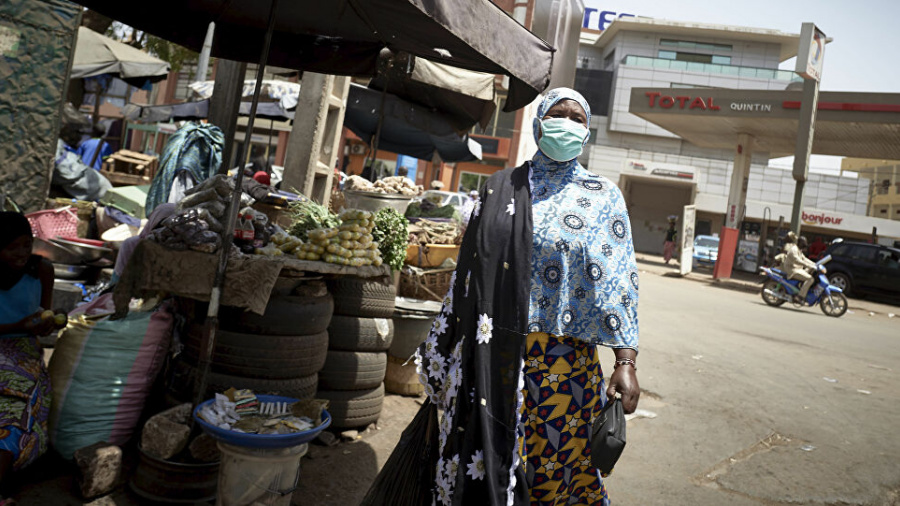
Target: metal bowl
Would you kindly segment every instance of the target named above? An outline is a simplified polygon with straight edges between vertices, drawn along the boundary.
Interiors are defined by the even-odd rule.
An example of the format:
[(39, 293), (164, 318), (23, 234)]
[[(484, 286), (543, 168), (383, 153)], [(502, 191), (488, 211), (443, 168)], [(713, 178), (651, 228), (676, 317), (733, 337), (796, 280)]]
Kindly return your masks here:
[(84, 265), (78, 265), (54, 263), (53, 265), (54, 269), (54, 277), (63, 280), (84, 280), (84, 274), (88, 267)]
[(82, 256), (71, 248), (35, 237), (33, 245), (32, 253), (45, 258), (55, 264), (78, 264), (82, 263)]
[(411, 195), (387, 194), (344, 190), (343, 192), (345, 199), (345, 207), (351, 209), (358, 209), (366, 211), (375, 212), (383, 208), (388, 207), (393, 208), (401, 214), (405, 214), (407, 208), (413, 198)]
[(105, 257), (111, 258), (113, 254), (113, 250), (108, 248), (95, 246), (71, 241), (60, 238), (54, 238), (49, 240), (51, 242), (72, 251), (81, 257), (81, 262), (88, 263), (95, 262)]

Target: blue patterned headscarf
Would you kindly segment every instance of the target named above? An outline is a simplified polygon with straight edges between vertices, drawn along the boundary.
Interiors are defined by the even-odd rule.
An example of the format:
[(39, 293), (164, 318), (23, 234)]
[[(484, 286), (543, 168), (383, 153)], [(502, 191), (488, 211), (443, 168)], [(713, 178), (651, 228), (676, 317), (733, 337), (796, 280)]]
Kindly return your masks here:
[[(573, 89), (564, 87), (554, 89), (547, 93), (537, 110), (536, 116), (533, 120), (533, 134), (536, 142), (538, 142), (538, 133), (540, 130), (540, 121), (555, 104), (562, 100), (568, 99), (577, 102), (583, 109), (587, 118), (587, 122), (586, 127), (590, 129), (591, 115), (590, 107), (582, 95)], [(586, 144), (590, 136), (584, 140)]]
[[(587, 120), (586, 127), (590, 128), (591, 116), (590, 107), (583, 96), (572, 88), (560, 87), (549, 91), (539, 106), (537, 110), (536, 116), (533, 120), (533, 132), (535, 143), (539, 143), (540, 121), (554, 105), (562, 100), (572, 100), (578, 103), (583, 109), (586, 115)], [(560, 169), (564, 166), (574, 166), (578, 165), (577, 159), (566, 162), (561, 162), (555, 161), (544, 155), (539, 147), (532, 160), (532, 165), (544, 168)], [(591, 136), (589, 134), (585, 139), (583, 145), (586, 145)]]

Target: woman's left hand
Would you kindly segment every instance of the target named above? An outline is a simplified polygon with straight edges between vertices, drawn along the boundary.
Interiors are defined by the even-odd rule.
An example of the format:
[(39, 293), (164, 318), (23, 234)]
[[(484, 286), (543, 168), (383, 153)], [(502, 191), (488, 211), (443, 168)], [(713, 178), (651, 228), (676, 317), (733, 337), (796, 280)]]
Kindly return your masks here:
[[(621, 394), (624, 412), (629, 414), (634, 412), (637, 408), (638, 402), (640, 395), (640, 389), (636, 374), (636, 367), (630, 364), (622, 364), (615, 367), (614, 371), (609, 380), (607, 391), (607, 395), (609, 399), (615, 398), (616, 393)], [(622, 358), (627, 358), (633, 360), (637, 357), (634, 350), (626, 349), (617, 350), (616, 355), (617, 359)]]

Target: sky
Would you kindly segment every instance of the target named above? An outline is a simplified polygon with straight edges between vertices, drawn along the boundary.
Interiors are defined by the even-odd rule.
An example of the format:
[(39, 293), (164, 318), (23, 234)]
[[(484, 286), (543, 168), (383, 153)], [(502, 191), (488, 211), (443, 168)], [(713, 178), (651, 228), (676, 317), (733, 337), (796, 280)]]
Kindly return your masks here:
[[(586, 8), (664, 19), (763, 28), (799, 34), (802, 22), (812, 22), (832, 40), (826, 47), (821, 84), (821, 91), (900, 92), (900, 59), (894, 51), (891, 35), (897, 31), (896, 25), (900, 16), (900, 0), (858, 0), (851, 2), (840, 0), (761, 0), (743, 1), (695, 0), (662, 1), (656, 0), (583, 0)], [(830, 172), (840, 168), (840, 158), (814, 155), (811, 161), (811, 168)], [(772, 165), (791, 166), (791, 157), (772, 160)], [(795, 58), (782, 63), (781, 68), (790, 70), (794, 68)]]

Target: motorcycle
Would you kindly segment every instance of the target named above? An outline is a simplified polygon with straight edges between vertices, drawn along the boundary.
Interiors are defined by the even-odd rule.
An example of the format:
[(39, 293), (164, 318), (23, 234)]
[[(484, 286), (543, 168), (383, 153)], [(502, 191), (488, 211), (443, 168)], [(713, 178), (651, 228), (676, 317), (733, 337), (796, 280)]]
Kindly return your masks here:
[(762, 288), (761, 295), (764, 302), (768, 305), (778, 307), (787, 302), (792, 303), (795, 307), (814, 306), (818, 304), (825, 315), (835, 317), (839, 317), (845, 314), (848, 308), (848, 301), (841, 289), (830, 284), (825, 275), (824, 264), (831, 260), (830, 255), (823, 258), (816, 263), (815, 281), (808, 291), (805, 300), (798, 300), (801, 282), (797, 280), (787, 279), (784, 272), (776, 268), (761, 267), (760, 271), (767, 276)]

